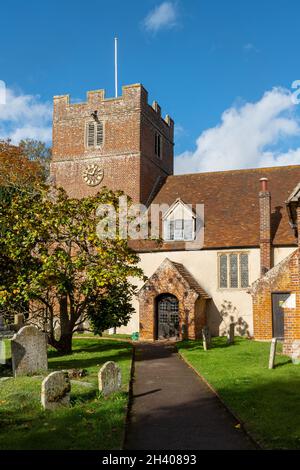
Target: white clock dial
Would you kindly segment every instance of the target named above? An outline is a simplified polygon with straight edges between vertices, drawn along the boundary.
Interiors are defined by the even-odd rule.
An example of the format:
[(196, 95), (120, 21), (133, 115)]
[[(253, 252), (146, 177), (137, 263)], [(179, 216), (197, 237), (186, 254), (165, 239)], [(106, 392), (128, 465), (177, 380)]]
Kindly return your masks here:
[(83, 178), (86, 183), (90, 186), (96, 186), (102, 182), (104, 175), (104, 171), (96, 164), (91, 164), (87, 166), (83, 172)]

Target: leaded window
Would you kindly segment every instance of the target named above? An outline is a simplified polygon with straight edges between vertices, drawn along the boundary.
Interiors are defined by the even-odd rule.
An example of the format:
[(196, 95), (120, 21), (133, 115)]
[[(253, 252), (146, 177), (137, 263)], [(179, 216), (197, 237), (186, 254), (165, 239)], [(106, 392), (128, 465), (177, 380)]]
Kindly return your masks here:
[(249, 285), (249, 257), (248, 253), (237, 253), (233, 252), (229, 253), (220, 254), (218, 258), (219, 268), (219, 288), (224, 289), (229, 288), (234, 289), (243, 288), (247, 288)]
[(249, 286), (249, 279), (248, 258), (248, 254), (244, 254), (244, 253), (240, 255), (240, 269), (241, 287), (244, 288), (245, 288)]
[(229, 255), (230, 265), (230, 272), (229, 276), (230, 282), (230, 288), (238, 288), (238, 255), (236, 254), (231, 254)]
[(227, 270), (228, 270), (227, 264), (228, 260), (228, 256), (226, 255), (221, 255), (219, 258), (219, 287), (222, 288), (227, 288), (228, 286), (228, 274)]

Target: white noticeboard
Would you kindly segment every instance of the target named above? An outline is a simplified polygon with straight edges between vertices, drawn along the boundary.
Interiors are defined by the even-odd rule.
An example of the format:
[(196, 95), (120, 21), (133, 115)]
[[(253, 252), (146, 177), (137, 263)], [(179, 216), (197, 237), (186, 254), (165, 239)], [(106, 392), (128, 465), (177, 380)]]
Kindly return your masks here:
[(281, 306), (284, 308), (293, 309), (297, 308), (296, 307), (296, 294), (292, 293), (294, 294), (290, 294), (288, 298), (283, 302)]

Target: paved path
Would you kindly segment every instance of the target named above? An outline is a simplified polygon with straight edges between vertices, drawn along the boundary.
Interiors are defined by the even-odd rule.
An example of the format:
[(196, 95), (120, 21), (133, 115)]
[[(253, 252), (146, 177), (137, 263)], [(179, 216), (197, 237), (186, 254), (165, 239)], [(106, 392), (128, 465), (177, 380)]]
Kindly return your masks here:
[(136, 348), (135, 376), (133, 386), (133, 401), (126, 436), (125, 449), (160, 450), (173, 450), (232, 449), (254, 449), (253, 444), (242, 431), (235, 428), (236, 422), (205, 383), (184, 362), (175, 352), (174, 346), (170, 344), (153, 343), (149, 344), (141, 343)]

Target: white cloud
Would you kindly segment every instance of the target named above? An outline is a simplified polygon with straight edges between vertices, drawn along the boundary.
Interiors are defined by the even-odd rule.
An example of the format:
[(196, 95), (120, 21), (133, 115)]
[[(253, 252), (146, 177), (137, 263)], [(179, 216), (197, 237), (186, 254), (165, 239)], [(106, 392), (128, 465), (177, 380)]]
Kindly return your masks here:
[(10, 138), (13, 143), (18, 143), (21, 139), (28, 138), (36, 139), (44, 141), (48, 143), (51, 141), (51, 134), (52, 106), (48, 103), (41, 102), (39, 96), (29, 95), (18, 93), (8, 87), (6, 90), (6, 100), (5, 104), (0, 104), (0, 139)]
[(149, 32), (155, 33), (162, 29), (168, 29), (172, 28), (177, 25), (178, 12), (175, 4), (171, 2), (166, 1), (161, 4), (153, 9), (146, 17), (143, 22), (145, 29)]
[(292, 148), (286, 151), (281, 151), (283, 144), (286, 149), (292, 139), (299, 138), (300, 143), (300, 132), (299, 119), (296, 113), (296, 106), (289, 91), (281, 88), (275, 88), (270, 91), (266, 92), (260, 100), (254, 103), (247, 103), (239, 107), (231, 107), (224, 112), (221, 118), (221, 122), (218, 126), (204, 131), (196, 141), (196, 148), (194, 152), (187, 151), (176, 157), (175, 162), (176, 173), (199, 172), (256, 167), (296, 164), (300, 164), (300, 148)]

